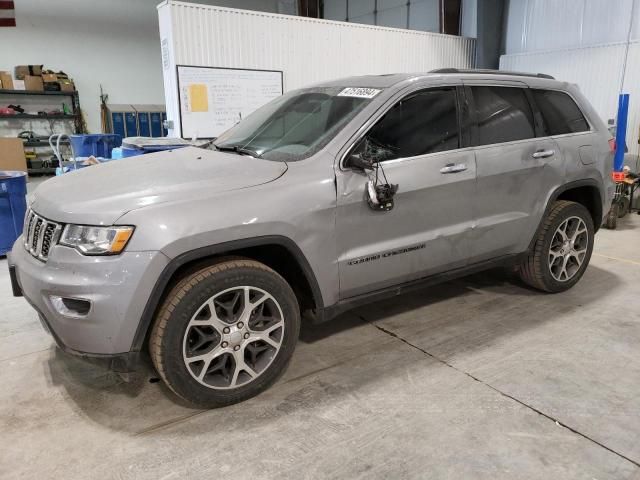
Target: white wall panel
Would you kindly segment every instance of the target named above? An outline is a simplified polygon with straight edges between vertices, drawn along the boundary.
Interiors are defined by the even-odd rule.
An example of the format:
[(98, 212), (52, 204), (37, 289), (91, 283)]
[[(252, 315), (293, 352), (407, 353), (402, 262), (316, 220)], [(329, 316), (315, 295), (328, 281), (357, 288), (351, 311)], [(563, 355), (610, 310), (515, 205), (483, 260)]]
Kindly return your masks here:
[[(505, 52), (508, 54), (621, 42), (626, 41), (634, 0), (509, 0), (507, 4), (505, 42)], [(634, 13), (634, 39), (640, 32), (638, 25), (640, 0), (635, 0), (636, 6)]]
[[(159, 5), (161, 41), (167, 39), (167, 57), (169, 65), (164, 69), (167, 115), (170, 120), (177, 120), (178, 107), (176, 98), (175, 65), (184, 65), (279, 70), (284, 71), (284, 87), (286, 91), (316, 82), (354, 75), (422, 71), (443, 67), (469, 68), (473, 65), (475, 40), (426, 32), (378, 27), (207, 6), (171, 1)], [(180, 135), (177, 129), (169, 134)]]

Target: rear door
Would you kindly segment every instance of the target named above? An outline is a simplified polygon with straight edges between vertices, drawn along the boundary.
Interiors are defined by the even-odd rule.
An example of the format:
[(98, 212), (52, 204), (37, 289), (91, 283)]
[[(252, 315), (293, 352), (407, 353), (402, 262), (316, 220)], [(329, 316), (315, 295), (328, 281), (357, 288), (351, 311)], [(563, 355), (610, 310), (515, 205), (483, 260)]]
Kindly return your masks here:
[(461, 89), (454, 86), (417, 89), (396, 99), (363, 136), (355, 140), (344, 153), (360, 152), (365, 139), (368, 150), (372, 148), (379, 164), (378, 180), (400, 185), (391, 211), (373, 211), (365, 199), (366, 182), (376, 174), (344, 167), (344, 162), (336, 172), (338, 196), (336, 226), (338, 243), (341, 298), (346, 298), (465, 265), (470, 253), (469, 237), (473, 221), (471, 205), (475, 188), (475, 159), (473, 150), (462, 146), (459, 110)]
[(557, 168), (562, 168), (562, 154), (553, 138), (535, 138), (540, 123), (535, 119), (529, 88), (521, 82), (511, 82), (465, 81), (465, 93), (469, 102), (472, 127), (471, 141), (475, 148), (477, 172), (477, 188), (474, 204), (474, 216), (476, 220), (473, 233), (473, 249), (470, 261), (477, 262), (524, 251), (531, 240), (532, 231), (538, 224), (537, 214), (545, 200), (543, 195), (558, 178)]
[[(594, 150), (594, 133), (574, 99), (567, 92), (545, 89), (531, 89), (533, 99), (541, 115), (542, 125), (542, 136), (552, 136), (561, 151), (568, 169), (568, 181), (572, 180), (571, 176), (572, 170), (580, 171), (580, 165), (591, 165), (602, 152)], [(604, 146), (606, 149), (607, 145), (602, 145), (600, 149)]]

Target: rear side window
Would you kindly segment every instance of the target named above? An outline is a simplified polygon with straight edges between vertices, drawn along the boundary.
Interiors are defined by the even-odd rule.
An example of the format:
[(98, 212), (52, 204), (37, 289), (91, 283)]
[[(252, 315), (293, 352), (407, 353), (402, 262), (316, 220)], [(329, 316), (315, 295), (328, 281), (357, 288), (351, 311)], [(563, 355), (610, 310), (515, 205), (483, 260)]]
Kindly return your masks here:
[(459, 148), (458, 123), (456, 105), (456, 92), (454, 88), (432, 89), (419, 92), (404, 98), (390, 109), (372, 128), (366, 136), (365, 154), (374, 158), (379, 161), (417, 156)]
[(507, 142), (535, 137), (533, 114), (523, 88), (510, 87), (475, 86), (471, 88), (475, 106), (475, 117), (477, 124), (477, 145), (484, 145)]
[(556, 135), (581, 132), (589, 130), (589, 126), (585, 118), (577, 105), (571, 97), (565, 93), (557, 91), (545, 90), (536, 90), (532, 90), (535, 101), (543, 117), (543, 132), (545, 136), (552, 135)]

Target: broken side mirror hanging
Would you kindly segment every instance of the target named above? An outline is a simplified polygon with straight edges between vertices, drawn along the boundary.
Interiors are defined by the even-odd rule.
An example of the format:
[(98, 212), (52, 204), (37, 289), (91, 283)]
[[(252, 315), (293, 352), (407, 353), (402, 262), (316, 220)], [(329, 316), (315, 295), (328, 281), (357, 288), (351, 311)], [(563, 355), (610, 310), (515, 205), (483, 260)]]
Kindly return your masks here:
[(398, 189), (398, 184), (390, 184), (386, 183), (382, 184), (378, 184), (373, 180), (368, 180), (365, 192), (365, 197), (370, 208), (377, 211), (389, 211), (393, 209), (394, 205), (394, 196)]
[(372, 170), (374, 167), (372, 161), (367, 159), (363, 158), (362, 154), (351, 154), (347, 160), (347, 166), (350, 167), (365, 171), (366, 170)]

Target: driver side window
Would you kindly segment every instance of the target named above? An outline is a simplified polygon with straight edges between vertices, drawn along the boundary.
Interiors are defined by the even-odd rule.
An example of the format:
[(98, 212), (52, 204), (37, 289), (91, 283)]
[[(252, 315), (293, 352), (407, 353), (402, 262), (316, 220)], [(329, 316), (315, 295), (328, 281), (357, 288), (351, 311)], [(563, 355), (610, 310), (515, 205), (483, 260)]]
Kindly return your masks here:
[(459, 133), (456, 103), (456, 91), (454, 87), (430, 89), (414, 93), (404, 98), (391, 108), (369, 131), (359, 143), (354, 153), (361, 154), (363, 158), (376, 162), (417, 156), (459, 148)]

